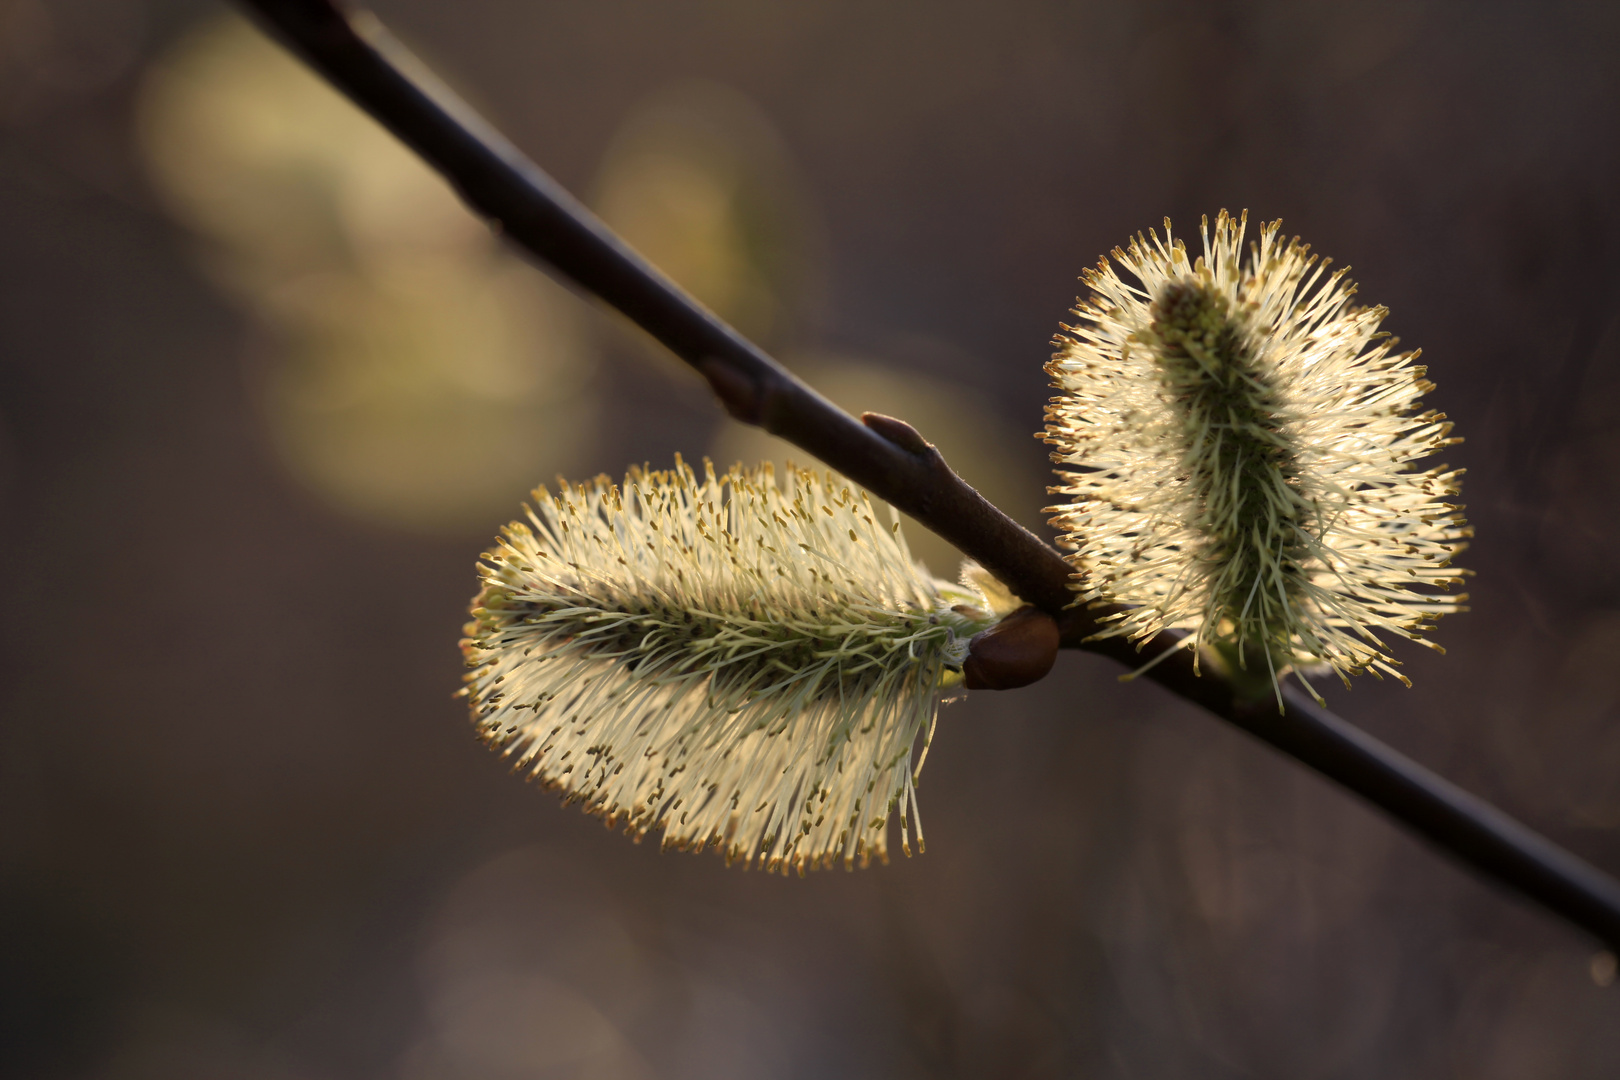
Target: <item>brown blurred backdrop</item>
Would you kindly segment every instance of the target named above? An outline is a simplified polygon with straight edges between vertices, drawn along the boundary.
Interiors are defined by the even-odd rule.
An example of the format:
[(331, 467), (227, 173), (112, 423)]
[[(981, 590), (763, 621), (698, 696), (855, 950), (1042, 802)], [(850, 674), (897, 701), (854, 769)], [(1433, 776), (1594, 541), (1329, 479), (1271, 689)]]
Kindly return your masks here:
[[(458, 633), (477, 555), (534, 483), (686, 457), (786, 456), (723, 418), (691, 376), (623, 325), (509, 254), (405, 154), (219, 5), (198, 0), (0, 0), (0, 1075), (130, 1080), (904, 1077), (1612, 1077), (1620, 1074), (1620, 987), (1594, 987), (1591, 943), (1456, 869), (1317, 777), (1098, 660), (1068, 655), (1042, 685), (947, 707), (921, 791), (930, 852), (883, 868), (784, 881), (629, 842), (518, 780), (473, 738), (458, 700)], [(910, 418), (995, 500), (1036, 526), (1048, 472), (1038, 443), (1048, 342), (1086, 264), (1167, 214), (1190, 236), (1201, 213), (1249, 207), (1346, 264), (1407, 345), (1421, 345), (1466, 446), (1475, 610), (1440, 627), (1449, 658), (1406, 649), (1416, 689), (1368, 683), (1329, 693), (1334, 708), (1605, 867), (1620, 873), (1620, 135), (1620, 7), (1608, 2), (870, 3), (378, 0), (383, 19), (524, 148), (669, 271), (841, 402)], [(951, 552), (913, 532), (914, 547), (947, 576)]]

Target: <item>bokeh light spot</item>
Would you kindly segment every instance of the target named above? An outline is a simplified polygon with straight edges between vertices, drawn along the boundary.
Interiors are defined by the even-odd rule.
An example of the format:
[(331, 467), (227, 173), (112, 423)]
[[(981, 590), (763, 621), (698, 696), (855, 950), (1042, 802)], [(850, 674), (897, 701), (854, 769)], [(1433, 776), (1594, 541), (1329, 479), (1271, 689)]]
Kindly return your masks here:
[(139, 128), (150, 171), (175, 214), (205, 239), (204, 263), (215, 280), (256, 315), (273, 357), (257, 381), (272, 441), (292, 474), (333, 506), (370, 521), (420, 531), (460, 532), (506, 516), (533, 483), (582, 462), (597, 416), (589, 378), (595, 360), (576, 299), (502, 250), (441, 180), (380, 128), (246, 23), (226, 17), (192, 32), (152, 69), (143, 89)]

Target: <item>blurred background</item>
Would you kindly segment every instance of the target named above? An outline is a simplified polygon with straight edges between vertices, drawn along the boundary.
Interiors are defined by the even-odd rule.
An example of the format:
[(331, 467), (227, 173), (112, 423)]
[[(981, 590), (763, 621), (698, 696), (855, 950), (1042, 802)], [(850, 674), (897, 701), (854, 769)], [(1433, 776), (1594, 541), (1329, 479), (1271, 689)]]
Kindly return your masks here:
[[(725, 420), (694, 377), (632, 329), (514, 256), (400, 148), (219, 3), (196, 0), (0, 0), (0, 1072), (9, 1077), (212, 1080), (887, 1077), (1612, 1077), (1620, 1073), (1620, 988), (1594, 986), (1593, 943), (1460, 871), (1315, 775), (1096, 658), (1067, 654), (1043, 684), (947, 706), (921, 790), (930, 852), (883, 868), (784, 881), (631, 842), (516, 778), (471, 736), (456, 645), (479, 554), (535, 483), (687, 458), (786, 458), (786, 449)], [(1597, 2), (883, 3), (377, 0), (386, 23), (522, 147), (678, 280), (842, 404), (910, 419), (992, 500), (1044, 530), (1043, 363), (1085, 265), (1168, 213), (1185, 236), (1221, 206), (1275, 218), (1344, 265), (1426, 361), (1465, 444), (1475, 610), (1439, 628), (1450, 657), (1405, 649), (1415, 689), (1370, 682), (1328, 693), (1333, 708), (1611, 871), (1620, 872), (1620, 566), (1620, 6)], [(954, 554), (913, 529), (913, 548), (946, 577)]]

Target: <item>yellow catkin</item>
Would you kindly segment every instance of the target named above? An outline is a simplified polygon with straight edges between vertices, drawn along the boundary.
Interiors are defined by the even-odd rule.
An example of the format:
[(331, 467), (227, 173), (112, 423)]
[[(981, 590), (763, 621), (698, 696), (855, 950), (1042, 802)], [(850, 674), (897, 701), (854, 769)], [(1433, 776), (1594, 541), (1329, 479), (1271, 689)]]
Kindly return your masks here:
[(1203, 254), (1194, 261), (1165, 220), (1165, 235), (1140, 236), (1083, 276), (1093, 293), (1076, 307), (1077, 324), (1063, 327), (1048, 369), (1059, 392), (1048, 411), (1046, 432), (1067, 500), (1048, 509), (1074, 564), (1080, 601), (1124, 606), (1099, 635), (1144, 640), (1166, 630), (1187, 631), (1187, 646), (1212, 645), (1243, 665), (1259, 657), (1273, 679), (1286, 669), (1326, 665), (1342, 677), (1367, 670), (1398, 675), (1381, 634), (1419, 640), (1435, 618), (1458, 609), (1465, 596), (1438, 593), (1462, 579), (1449, 562), (1470, 532), (1456, 504), (1460, 469), (1414, 467), (1413, 463), (1454, 442), (1443, 414), (1421, 409), (1420, 396), (1432, 389), (1414, 353), (1393, 353), (1394, 340), (1377, 331), (1386, 309), (1352, 306), (1353, 284), (1270, 222), (1244, 257), (1247, 215), (1234, 220), (1224, 212), (1201, 229)]
[(905, 849), (914, 830), (921, 845), (912, 762), (914, 746), (929, 736), (942, 692), (962, 666), (970, 636), (995, 622), (995, 607), (977, 588), (935, 581), (910, 556), (897, 524), (878, 526), (868, 497), (833, 474), (789, 469), (780, 487), (769, 466), (701, 477), (679, 461), (673, 471), (631, 471), (620, 488), (604, 479), (554, 494), (540, 488), (526, 522), (511, 523), (481, 565), (482, 584), (463, 645), (473, 717), (482, 736), (515, 761), (519, 770), (636, 835), (661, 830), (665, 846), (688, 850), (719, 847), (729, 858), (784, 871), (887, 858), (888, 824), (897, 815)]

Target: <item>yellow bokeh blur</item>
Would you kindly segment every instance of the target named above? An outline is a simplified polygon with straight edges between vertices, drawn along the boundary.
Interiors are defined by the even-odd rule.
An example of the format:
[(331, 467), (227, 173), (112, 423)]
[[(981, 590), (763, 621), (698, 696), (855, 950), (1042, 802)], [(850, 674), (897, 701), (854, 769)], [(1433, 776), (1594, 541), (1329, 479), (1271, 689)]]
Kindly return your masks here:
[(780, 344), (794, 330), (794, 323), (813, 296), (816, 240), (807, 200), (801, 193), (781, 141), (760, 109), (738, 92), (714, 83), (683, 81), (656, 92), (621, 123), (604, 157), (592, 202), (605, 221), (657, 267), (745, 335), (770, 347)]
[(174, 213), (204, 239), (203, 259), (215, 280), (255, 314), (275, 346), (276, 359), (263, 373), (261, 399), (272, 438), (291, 472), (330, 504), (366, 520), (414, 530), (460, 532), (506, 518), (535, 481), (580, 467), (597, 419), (590, 377), (596, 358), (577, 299), (500, 248), (488, 228), (469, 213), (443, 181), (372, 121), (245, 22), (229, 17), (209, 22), (179, 42), (149, 73), (142, 92), (139, 131), (151, 173)]

